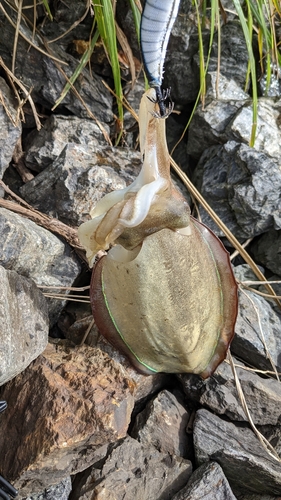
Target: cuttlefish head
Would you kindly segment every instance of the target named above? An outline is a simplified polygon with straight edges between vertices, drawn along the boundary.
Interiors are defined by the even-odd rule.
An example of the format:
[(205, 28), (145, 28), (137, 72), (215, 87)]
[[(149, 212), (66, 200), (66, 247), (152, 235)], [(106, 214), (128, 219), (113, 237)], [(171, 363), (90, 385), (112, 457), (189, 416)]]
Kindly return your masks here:
[(154, 89), (149, 89), (143, 96), (141, 101), (139, 117), (140, 147), (143, 158), (143, 164), (140, 174), (132, 184), (126, 188), (109, 193), (100, 200), (90, 214), (92, 219), (81, 225), (78, 230), (79, 239), (86, 250), (89, 263), (92, 266), (98, 250), (107, 250), (114, 244), (124, 249), (124, 258), (128, 259), (128, 253), (133, 255), (146, 237), (165, 228), (180, 232), (184, 234), (189, 234), (189, 220), (190, 212), (188, 204), (182, 196), (173, 186), (170, 177), (170, 161), (166, 142), (165, 119), (159, 117)]

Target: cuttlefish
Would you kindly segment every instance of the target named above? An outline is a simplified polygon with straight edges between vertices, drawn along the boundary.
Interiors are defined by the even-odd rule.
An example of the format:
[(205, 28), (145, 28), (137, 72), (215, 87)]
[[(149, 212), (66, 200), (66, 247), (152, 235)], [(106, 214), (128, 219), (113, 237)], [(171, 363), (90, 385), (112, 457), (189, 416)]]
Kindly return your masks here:
[(101, 334), (128, 357), (137, 370), (145, 374), (153, 374), (158, 372), (177, 373), (186, 372), (200, 374), (203, 379), (209, 377), (225, 357), (233, 336), (237, 312), (237, 287), (231, 266), (228, 253), (218, 238), (204, 225), (191, 216), (188, 203), (171, 181), (169, 155), (166, 142), (165, 120), (159, 116), (155, 90), (150, 88), (142, 97), (139, 116), (140, 145), (143, 161), (141, 172), (134, 182), (127, 188), (110, 193), (102, 198), (90, 214), (92, 219), (81, 225), (78, 231), (81, 243), (85, 248), (91, 266), (99, 250), (109, 250), (94, 266), (91, 284), (91, 301), (94, 318)]

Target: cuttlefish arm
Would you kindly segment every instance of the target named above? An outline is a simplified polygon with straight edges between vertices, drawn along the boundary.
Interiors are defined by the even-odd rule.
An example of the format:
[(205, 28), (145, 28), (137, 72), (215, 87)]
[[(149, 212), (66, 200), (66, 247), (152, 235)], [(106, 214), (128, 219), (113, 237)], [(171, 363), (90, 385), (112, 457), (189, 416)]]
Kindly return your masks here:
[(189, 226), (189, 208), (187, 203), (184, 199), (172, 185), (170, 177), (170, 161), (166, 142), (165, 125), (165, 120), (157, 117), (157, 108), (155, 90), (150, 88), (143, 96), (141, 100), (139, 118), (140, 140), (141, 152), (143, 156), (143, 164), (140, 174), (132, 184), (124, 189), (115, 191), (107, 195), (100, 200), (90, 214), (93, 219), (81, 225), (77, 231), (82, 245), (86, 248), (88, 261), (92, 266), (95, 256), (99, 250), (106, 250), (116, 243), (121, 245), (127, 250), (132, 250), (142, 243), (145, 237), (166, 227), (171, 229), (178, 230)]

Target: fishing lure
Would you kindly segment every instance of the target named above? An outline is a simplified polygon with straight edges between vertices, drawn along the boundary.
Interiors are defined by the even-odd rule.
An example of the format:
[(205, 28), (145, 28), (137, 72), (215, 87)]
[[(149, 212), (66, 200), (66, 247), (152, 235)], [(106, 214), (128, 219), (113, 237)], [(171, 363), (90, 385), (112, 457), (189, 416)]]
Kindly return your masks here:
[(89, 261), (92, 266), (97, 251), (110, 249), (107, 255), (100, 259), (93, 270), (90, 294), (93, 313), (99, 331), (114, 345), (125, 353), (137, 370), (145, 374), (161, 372), (173, 373), (190, 372), (199, 374), (204, 378), (208, 377), (225, 357), (233, 336), (237, 312), (237, 287), (228, 254), (220, 241), (208, 228), (191, 217), (187, 202), (172, 184), (170, 176), (170, 162), (165, 133), (165, 121), (155, 114), (155, 89), (149, 89), (142, 98), (139, 118), (141, 151), (144, 156), (143, 167), (137, 179), (125, 189), (112, 192), (100, 200), (91, 214), (93, 219), (81, 225), (78, 232), (81, 243), (86, 248)]
[(162, 93), (161, 87), (163, 76), (163, 70), (167, 47), (171, 31), (179, 9), (180, 0), (146, 0), (141, 20), (140, 37), (141, 49), (145, 70), (150, 86), (156, 89), (156, 98), (159, 108), (161, 117), (166, 116), (166, 108), (164, 102), (167, 97), (169, 97), (169, 93)]

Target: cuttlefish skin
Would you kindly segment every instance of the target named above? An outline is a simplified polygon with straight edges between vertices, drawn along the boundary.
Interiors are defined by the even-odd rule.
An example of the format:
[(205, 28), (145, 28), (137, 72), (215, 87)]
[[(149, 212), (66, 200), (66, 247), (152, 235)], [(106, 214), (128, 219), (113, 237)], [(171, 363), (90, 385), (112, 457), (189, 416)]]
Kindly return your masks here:
[(174, 373), (198, 373), (203, 378), (210, 376), (225, 356), (234, 334), (234, 328), (237, 312), (237, 300), (236, 283), (231, 268), (228, 254), (219, 240), (209, 229), (194, 219), (191, 219), (191, 236), (182, 235), (168, 229), (164, 229), (146, 238), (138, 255), (133, 261), (124, 263), (105, 257), (100, 260), (93, 271), (91, 286), (91, 300), (93, 313), (98, 329), (107, 339), (127, 356), (138, 371), (147, 374), (159, 372)]
[(79, 227), (80, 241), (85, 245), (90, 262), (99, 249), (110, 249), (107, 255), (100, 259), (93, 271), (90, 294), (93, 313), (98, 329), (107, 339), (127, 356), (138, 371), (145, 374), (151, 374), (159, 372), (176, 373), (186, 372), (200, 374), (202, 378), (208, 377), (225, 357), (230, 343), (233, 337), (238, 305), (237, 286), (232, 270), (228, 253), (218, 238), (205, 226), (190, 216), (190, 209), (182, 196), (172, 185), (170, 177), (170, 164), (165, 135), (165, 122), (154, 113), (153, 94), (151, 90), (142, 98), (140, 113), (140, 143), (144, 158), (142, 171), (134, 183), (124, 190), (112, 193), (101, 200), (93, 212), (94, 219)]

